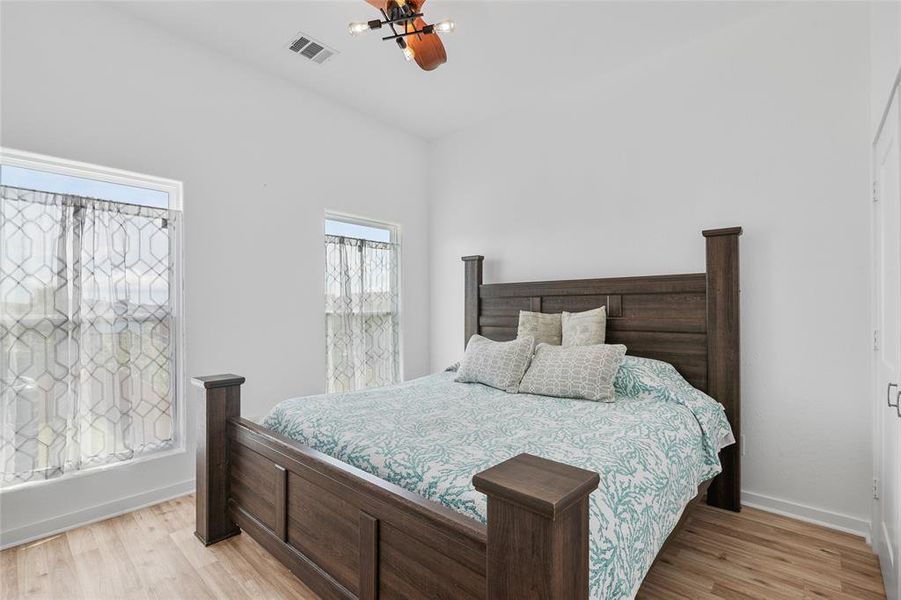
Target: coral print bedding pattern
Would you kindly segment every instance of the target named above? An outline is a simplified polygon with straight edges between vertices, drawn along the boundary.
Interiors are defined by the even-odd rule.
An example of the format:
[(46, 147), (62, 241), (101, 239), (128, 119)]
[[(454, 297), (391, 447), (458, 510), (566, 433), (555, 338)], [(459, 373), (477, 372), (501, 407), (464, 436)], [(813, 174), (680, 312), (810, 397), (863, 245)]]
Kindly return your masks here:
[(677, 523), (686, 502), (695, 496), (698, 485), (721, 471), (716, 449), (718, 441), (729, 434), (730, 428), (720, 405), (689, 385), (667, 364), (626, 357), (615, 381), (616, 402), (608, 403), (521, 394), (512, 395), (483, 385), (455, 383), (453, 372), (445, 372), (402, 384), (370, 390), (288, 400), (276, 406), (263, 422), (266, 427), (479, 521), (486, 522), (486, 498), (471, 486), (472, 475), (524, 451), (598, 472), (602, 478), (599, 489), (590, 496), (590, 596), (595, 599), (614, 600), (632, 597), (665, 539)]
[(625, 345), (602, 345), (564, 347), (539, 344), (531, 363), (520, 384), (519, 391), (523, 393), (611, 402), (614, 400), (614, 378), (623, 360), (626, 350)]
[(709, 459), (708, 466), (719, 466), (718, 452), (724, 447), (736, 442), (722, 406), (706, 394), (690, 385), (673, 366), (665, 362), (627, 355), (613, 383), (617, 396), (654, 399), (661, 401), (681, 404), (691, 411), (705, 435), (703, 441), (705, 445), (704, 454)]

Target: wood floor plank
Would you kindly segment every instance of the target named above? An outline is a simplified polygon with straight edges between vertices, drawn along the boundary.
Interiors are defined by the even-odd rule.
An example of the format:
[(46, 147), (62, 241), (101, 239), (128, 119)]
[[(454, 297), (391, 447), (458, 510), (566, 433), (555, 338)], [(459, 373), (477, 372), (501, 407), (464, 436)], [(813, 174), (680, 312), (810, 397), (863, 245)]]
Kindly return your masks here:
[(51, 575), (50, 580), (51, 592), (55, 598), (83, 598), (84, 594), (79, 583), (78, 576), (75, 569), (74, 558), (64, 535), (57, 535), (47, 540), (45, 544), (48, 568)]
[[(194, 498), (185, 497), (0, 552), (0, 571), (2, 600), (34, 599), (45, 600), (221, 599), (242, 600), (253, 598), (315, 600), (315, 595), (245, 533), (206, 548), (194, 537)], [(884, 600), (878, 561), (862, 538), (749, 508), (738, 514), (700, 505), (677, 538), (658, 559), (637, 595), (642, 600)]]
[(19, 596), (19, 579), (17, 569), (17, 548), (12, 548), (8, 550), (0, 553), (0, 597), (5, 598), (15, 598)]
[(748, 586), (757, 588), (764, 587), (771, 590), (770, 595), (774, 599), (778, 597), (791, 598), (801, 598), (803, 594), (803, 582), (789, 575), (770, 571), (764, 577), (765, 566), (759, 563), (752, 563), (733, 560), (728, 557), (721, 558), (712, 556), (703, 552), (686, 548), (679, 559), (679, 568), (700, 577), (712, 573), (718, 573), (734, 580), (746, 582)]
[[(208, 586), (215, 597), (220, 599), (235, 600), (242, 600), (248, 597), (241, 585), (225, 567), (220, 562), (214, 562), (200, 567), (197, 571), (203, 582)], [(264, 597), (261, 593), (258, 597)]]
[(686, 529), (680, 534), (679, 545), (683, 544), (693, 552), (705, 554), (712, 561), (722, 561), (741, 565), (759, 574), (764, 572), (768, 576), (793, 579), (802, 581), (813, 577), (823, 586), (837, 591), (841, 589), (841, 581), (839, 577), (839, 566), (832, 563), (813, 561), (792, 556), (780, 555), (758, 547), (735, 540), (728, 536), (717, 536), (695, 530)]
[(106, 579), (103, 569), (103, 557), (98, 547), (94, 549), (80, 553), (74, 562), (74, 566), (78, 580), (79, 587), (85, 599), (99, 599), (112, 597), (109, 584), (105, 584)]
[(89, 552), (99, 550), (97, 542), (94, 534), (94, 530), (90, 527), (82, 527), (66, 532), (65, 538), (73, 557), (78, 557)]
[(24, 598), (52, 598), (49, 572), (46, 552), (45, 539), (18, 547), (17, 556), (17, 570), (19, 597)]
[(143, 583), (141, 577), (128, 552), (127, 548), (132, 544), (132, 540), (120, 538), (117, 521), (123, 517), (116, 517), (88, 526), (93, 529), (94, 536), (97, 542), (100, 556), (100, 561), (91, 567), (91, 576), (93, 576), (103, 598), (149, 598), (148, 592)]

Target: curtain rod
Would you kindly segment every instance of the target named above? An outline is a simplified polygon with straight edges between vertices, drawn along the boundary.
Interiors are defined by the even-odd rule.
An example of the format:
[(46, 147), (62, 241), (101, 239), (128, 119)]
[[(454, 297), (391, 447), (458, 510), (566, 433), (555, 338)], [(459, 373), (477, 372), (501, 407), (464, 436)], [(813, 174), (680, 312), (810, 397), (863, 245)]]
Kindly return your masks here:
[(15, 186), (2, 185), (0, 188), (4, 188), (14, 190), (21, 190), (26, 192), (30, 192), (55, 196), (60, 196), (82, 200), (105, 203), (111, 205), (119, 205), (127, 207), (136, 207), (134, 208), (180, 213), (180, 211), (167, 207), (161, 207), (110, 200), (87, 196), (80, 196), (73, 194), (59, 192), (55, 192)]

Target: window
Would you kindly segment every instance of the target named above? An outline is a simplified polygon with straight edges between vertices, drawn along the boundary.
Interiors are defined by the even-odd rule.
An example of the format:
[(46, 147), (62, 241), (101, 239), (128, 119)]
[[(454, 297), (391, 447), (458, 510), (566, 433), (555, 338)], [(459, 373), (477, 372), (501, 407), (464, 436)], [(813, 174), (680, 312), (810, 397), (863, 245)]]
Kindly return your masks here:
[(0, 158), (0, 385), (2, 424), (0, 431), (0, 486), (4, 489), (182, 449), (183, 343), (181, 317), (181, 183), (172, 181), (4, 149)]
[(399, 245), (395, 226), (376, 222), (330, 215), (325, 219), (326, 289), (325, 307), (326, 325), (327, 392), (341, 392), (396, 383), (401, 379), (400, 348), (399, 283)]

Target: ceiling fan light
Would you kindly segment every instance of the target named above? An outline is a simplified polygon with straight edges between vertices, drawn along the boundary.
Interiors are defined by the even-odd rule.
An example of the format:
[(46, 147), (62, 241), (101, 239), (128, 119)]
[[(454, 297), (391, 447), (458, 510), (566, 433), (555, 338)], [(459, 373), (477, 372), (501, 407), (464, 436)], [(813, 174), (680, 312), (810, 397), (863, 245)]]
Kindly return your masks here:
[(435, 33), (453, 33), (455, 29), (455, 23), (452, 19), (447, 19), (434, 24), (432, 28)]
[(352, 36), (356, 36), (360, 34), (370, 30), (369, 24), (364, 22), (354, 22), (349, 24), (348, 28), (349, 32)]
[(410, 46), (407, 46), (403, 48), (403, 53), (406, 60), (407, 61), (409, 62), (415, 59), (415, 53), (414, 51)]

